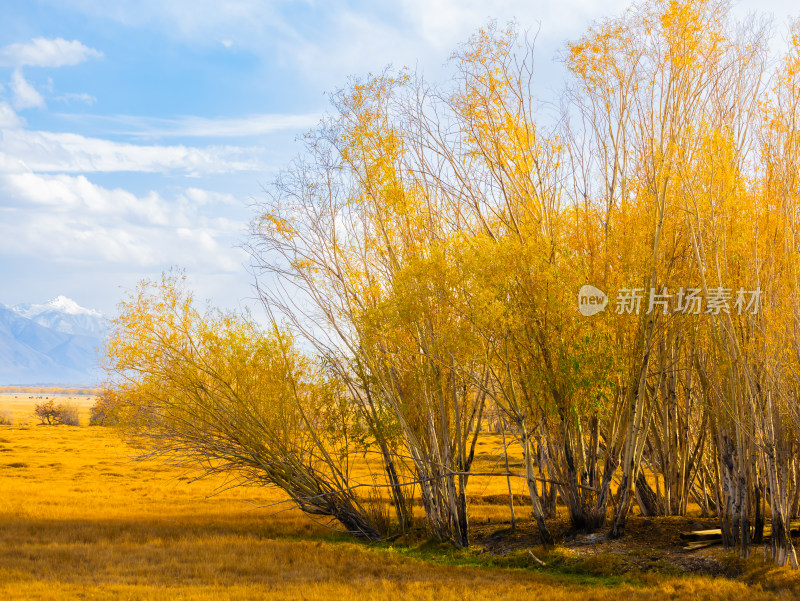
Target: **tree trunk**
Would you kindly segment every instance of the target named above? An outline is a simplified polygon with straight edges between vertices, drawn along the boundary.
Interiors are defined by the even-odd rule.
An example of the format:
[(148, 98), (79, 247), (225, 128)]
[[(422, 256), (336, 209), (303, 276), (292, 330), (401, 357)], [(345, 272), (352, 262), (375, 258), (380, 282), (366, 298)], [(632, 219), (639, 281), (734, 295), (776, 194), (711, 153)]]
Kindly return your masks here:
[(540, 502), (533, 463), (530, 435), (526, 424), (521, 420), (519, 425), (522, 435), (522, 441), (527, 484), (532, 505), (533, 516), (537, 523), (542, 541), (545, 545), (553, 545), (553, 539), (546, 524), (544, 514)]

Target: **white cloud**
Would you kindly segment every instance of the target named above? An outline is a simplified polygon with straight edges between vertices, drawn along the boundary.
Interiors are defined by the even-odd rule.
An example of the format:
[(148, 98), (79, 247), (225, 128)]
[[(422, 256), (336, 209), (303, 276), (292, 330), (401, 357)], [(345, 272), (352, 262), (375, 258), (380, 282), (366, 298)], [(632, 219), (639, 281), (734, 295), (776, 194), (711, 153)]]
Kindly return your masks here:
[(40, 93), (29, 83), (24, 78), (20, 69), (15, 69), (12, 74), (12, 78), (10, 84), (13, 95), (13, 103), (16, 109), (37, 108), (45, 108), (45, 102)]
[[(90, 262), (100, 265), (110, 263), (153, 269), (162, 269), (174, 264), (209, 272), (237, 272), (244, 259), (243, 251), (235, 247), (243, 227), (240, 221), (216, 215), (218, 200), (226, 195), (192, 188), (170, 201), (153, 191), (139, 197), (123, 189), (109, 189), (93, 183), (84, 176), (19, 174), (0, 174), (0, 197), (4, 198), (3, 218), (0, 222), (0, 255), (43, 257), (58, 263)], [(185, 198), (200, 195), (207, 200), (206, 204), (185, 202)]]
[[(171, 0), (167, 2), (160, 0), (120, 0), (110, 3), (106, 0), (66, 0), (73, 8), (95, 17), (116, 21), (130, 27), (161, 27), (173, 37), (192, 40), (201, 39), (206, 42), (221, 39), (237, 39), (232, 35), (222, 35), (211, 38), (206, 37), (209, 32), (218, 31), (241, 34), (254, 28), (263, 29), (267, 24), (281, 21), (280, 9), (282, 5), (290, 5), (289, 2), (278, 0), (228, 0), (224, 4), (214, 0)], [(61, 0), (60, 4), (64, 4), (65, 0)]]
[[(270, 61), (294, 68), (327, 89), (343, 84), (346, 76), (378, 69), (388, 63), (413, 66), (418, 64), (429, 71), (439, 68), (456, 46), (492, 18), (501, 23), (516, 18), (522, 30), (538, 31), (539, 61), (549, 61), (565, 41), (579, 36), (594, 19), (618, 15), (632, 4), (632, 0), (478, 0), (340, 0), (293, 2), (286, 0), (233, 0), (223, 3), (213, 0), (120, 0), (111, 6), (106, 0), (71, 0), (72, 7), (96, 18), (114, 20), (127, 26), (161, 30), (162, 34), (191, 44), (209, 46), (232, 41), (236, 46)], [(733, 5), (738, 15), (750, 10), (772, 12), (779, 23), (797, 12), (796, 0), (740, 0)]]
[(77, 134), (21, 130), (8, 130), (0, 141), (0, 169), (16, 171), (20, 162), (28, 169), (37, 172), (66, 172), (70, 173), (113, 172), (154, 172), (158, 173), (177, 172), (193, 175), (261, 170), (258, 159), (261, 149), (230, 146), (189, 147), (182, 145), (138, 145), (82, 136)]
[(235, 118), (208, 118), (188, 115), (176, 118), (158, 118), (127, 115), (108, 116), (96, 115), (61, 115), (73, 122), (97, 126), (107, 133), (142, 138), (185, 137), (229, 138), (262, 136), (281, 131), (294, 130), (305, 130), (317, 124), (322, 115), (315, 113), (308, 114), (258, 114)]
[(17, 67), (24, 66), (53, 67), (70, 66), (78, 64), (90, 58), (98, 58), (103, 56), (102, 52), (88, 47), (77, 40), (68, 41), (61, 38), (54, 39), (36, 38), (29, 43), (17, 43), (8, 45), (0, 49), (0, 66), (8, 66)]
[(9, 199), (16, 199), (20, 206), (37, 206), (43, 208), (49, 212), (90, 213), (94, 215), (118, 215), (123, 214), (139, 223), (160, 226), (168, 225), (170, 217), (175, 217), (179, 215), (170, 215), (164, 202), (157, 194), (152, 193), (140, 198), (123, 189), (107, 189), (93, 184), (83, 175), (75, 177), (65, 175), (43, 176), (31, 172), (6, 174), (3, 179), (4, 188)]
[(70, 92), (59, 96), (55, 98), (55, 100), (66, 103), (79, 102), (89, 105), (93, 105), (97, 100), (94, 96), (86, 93), (74, 93)]
[(543, 1), (465, 0), (403, 0), (401, 4), (404, 17), (411, 25), (414, 33), (432, 45), (441, 45), (450, 50), (457, 44), (464, 41), (478, 27), (482, 27), (492, 18), (502, 23), (512, 19), (517, 20), (523, 30), (531, 29), (535, 32), (541, 23), (540, 35), (560, 43), (562, 38), (579, 34), (595, 18), (619, 14), (632, 3), (628, 0), (606, 0), (600, 3), (593, 0), (562, 0), (558, 2)]
[[(25, 123), (23, 119), (19, 117), (8, 103), (0, 101), (0, 129), (9, 129), (22, 127)], [(0, 170), (2, 170), (2, 166), (0, 166)]]
[(398, 66), (419, 64), (437, 69), (456, 46), (492, 18), (502, 22), (516, 17), (522, 29), (536, 29), (541, 22), (541, 36), (555, 46), (563, 39), (579, 34), (592, 19), (619, 13), (630, 4), (630, 0), (562, 0), (558, 2), (547, 0), (404, 0), (400, 1), (330, 0), (325, 3), (251, 0), (234, 0), (222, 4), (214, 0), (175, 0), (169, 3), (158, 0), (120, 0), (111, 11), (107, 2), (100, 0), (73, 0), (73, 7), (99, 18), (115, 20), (130, 27), (157, 28), (165, 35), (193, 44), (207, 45), (234, 42), (237, 47), (269, 59), (301, 70), (308, 77), (320, 80), (325, 88), (341, 84), (349, 74), (362, 74), (391, 62)]
[(189, 116), (173, 120), (163, 120), (161, 129), (154, 120), (154, 127), (139, 134), (158, 137), (179, 136), (192, 137), (236, 137), (259, 136), (283, 130), (306, 129), (316, 125), (320, 118), (319, 114), (286, 115), (282, 114), (262, 114), (233, 119), (211, 119), (199, 117)]
[(226, 205), (235, 205), (239, 204), (233, 195), (226, 193), (220, 193), (191, 187), (186, 189), (179, 199), (181, 201), (191, 203), (198, 205), (209, 205), (213, 204)]

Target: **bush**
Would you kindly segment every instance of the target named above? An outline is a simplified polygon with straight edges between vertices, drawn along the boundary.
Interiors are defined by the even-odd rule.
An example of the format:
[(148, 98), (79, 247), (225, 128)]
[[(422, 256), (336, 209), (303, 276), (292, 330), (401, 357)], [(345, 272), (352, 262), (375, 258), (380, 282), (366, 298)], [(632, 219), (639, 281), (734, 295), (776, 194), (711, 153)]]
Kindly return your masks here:
[(40, 419), (41, 424), (51, 425), (58, 422), (55, 421), (56, 410), (54, 402), (51, 400), (47, 402), (36, 404), (34, 410), (35, 415)]
[(61, 424), (73, 426), (79, 426), (79, 419), (77, 407), (69, 403), (61, 403), (57, 405), (51, 400), (44, 403), (36, 404), (34, 410), (35, 415), (40, 419), (41, 424), (52, 425)]
[(119, 400), (114, 390), (108, 389), (101, 390), (95, 403), (91, 408), (90, 413), (89, 426), (113, 426), (119, 424)]
[(10, 411), (6, 410), (2, 410), (4, 411), (0, 411), (0, 425), (13, 425), (13, 417)]
[(71, 426), (79, 426), (80, 424), (79, 420), (78, 409), (74, 404), (68, 403), (64, 403), (56, 406), (58, 423)]

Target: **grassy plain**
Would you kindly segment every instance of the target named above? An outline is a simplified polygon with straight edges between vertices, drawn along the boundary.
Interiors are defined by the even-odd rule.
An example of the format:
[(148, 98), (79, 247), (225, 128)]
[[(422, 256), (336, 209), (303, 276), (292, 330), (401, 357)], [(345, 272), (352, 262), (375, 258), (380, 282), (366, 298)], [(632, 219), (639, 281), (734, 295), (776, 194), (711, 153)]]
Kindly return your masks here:
[[(317, 523), (285, 505), (263, 507), (284, 500), (281, 492), (265, 488), (225, 488), (221, 479), (193, 481), (187, 471), (152, 461), (134, 461), (134, 453), (112, 430), (100, 427), (38, 426), (32, 415), (34, 401), (27, 395), (0, 395), (0, 408), (11, 412), (15, 423), (0, 427), (0, 599), (393, 599), (579, 599), (722, 599), (748, 596), (748, 600), (800, 598), (800, 576), (787, 570), (772, 568), (755, 559), (745, 563), (713, 553), (704, 557), (739, 577), (687, 574), (672, 568), (673, 547), (656, 545), (655, 538), (672, 536), (686, 521), (632, 521), (632, 532), (642, 533), (640, 545), (623, 548), (572, 541), (549, 551), (537, 547), (527, 507), (519, 507), (520, 527), (514, 536), (498, 535), (497, 529), (507, 528), (508, 507), (496, 501), (507, 490), (504, 478), (473, 478), (470, 497), (477, 548), (464, 551), (417, 539), (374, 545), (363, 544)], [(478, 450), (481, 470), (499, 468), (499, 437), (485, 436)], [(83, 424), (87, 424), (91, 397), (75, 397), (70, 400), (79, 405)], [(528, 547), (548, 564), (543, 568), (527, 555)]]

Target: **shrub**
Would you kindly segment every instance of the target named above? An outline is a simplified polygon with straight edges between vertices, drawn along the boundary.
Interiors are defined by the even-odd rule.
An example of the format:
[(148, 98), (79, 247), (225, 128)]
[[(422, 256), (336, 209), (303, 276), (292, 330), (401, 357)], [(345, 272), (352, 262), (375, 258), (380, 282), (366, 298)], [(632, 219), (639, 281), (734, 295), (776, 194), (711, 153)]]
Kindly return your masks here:
[(35, 415), (40, 419), (41, 424), (51, 425), (60, 424), (75, 426), (79, 426), (79, 419), (77, 407), (70, 403), (61, 403), (57, 405), (51, 400), (44, 403), (36, 404), (34, 410)]
[(71, 403), (63, 403), (56, 406), (57, 416), (57, 423), (72, 426), (80, 426), (78, 411), (77, 407)]
[(114, 390), (110, 389), (104, 389), (99, 392), (96, 402), (91, 408), (90, 413), (89, 426), (111, 426), (119, 424), (119, 400)]
[(36, 404), (34, 410), (35, 415), (40, 419), (41, 424), (51, 425), (58, 422), (55, 421), (56, 410), (54, 402), (51, 400), (46, 402)]
[(0, 425), (13, 425), (13, 417), (10, 411), (6, 410), (2, 410), (0, 413)]

